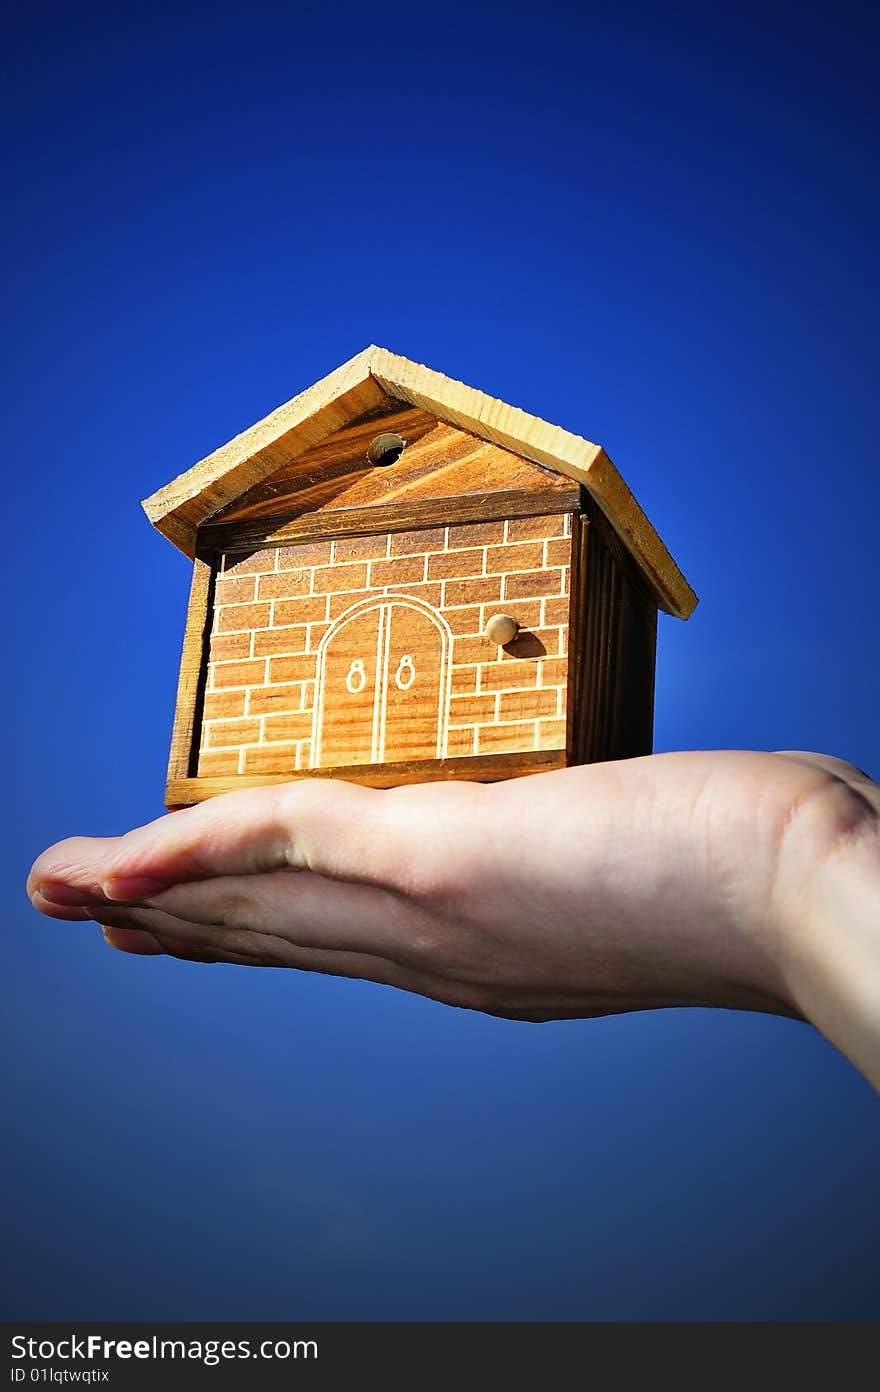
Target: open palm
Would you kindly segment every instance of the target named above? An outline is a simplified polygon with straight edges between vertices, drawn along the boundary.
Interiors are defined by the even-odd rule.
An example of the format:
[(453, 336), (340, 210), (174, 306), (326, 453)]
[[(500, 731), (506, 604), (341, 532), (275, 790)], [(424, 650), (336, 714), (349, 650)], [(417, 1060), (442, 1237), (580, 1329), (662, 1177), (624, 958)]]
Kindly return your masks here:
[[(768, 1010), (812, 1019), (846, 1049), (836, 1018), (840, 1011), (826, 1002), (816, 906), (842, 853), (864, 844), (877, 856), (880, 789), (851, 765), (822, 755), (728, 752), (680, 753), (567, 769), (496, 784), (447, 783), (378, 790), (335, 782), (309, 780), (228, 794), (112, 839), (71, 838), (43, 852), (32, 869), (27, 888), (37, 909), (57, 918), (98, 920), (113, 947), (144, 954), (162, 952), (190, 960), (299, 968), (388, 983), (454, 1005), (522, 1018), (549, 1019), (682, 1004), (718, 1005)], [(877, 940), (869, 936), (866, 952), (877, 954)]]

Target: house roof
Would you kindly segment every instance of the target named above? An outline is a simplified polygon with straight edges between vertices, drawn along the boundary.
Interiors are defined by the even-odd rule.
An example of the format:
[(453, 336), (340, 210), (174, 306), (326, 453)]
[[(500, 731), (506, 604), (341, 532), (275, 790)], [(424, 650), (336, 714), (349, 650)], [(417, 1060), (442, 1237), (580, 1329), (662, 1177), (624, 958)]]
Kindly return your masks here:
[(608, 519), (644, 575), (662, 610), (687, 619), (698, 600), (663, 542), (602, 447), (401, 356), (373, 345), (229, 441), (142, 502), (151, 523), (188, 556), (194, 557), (198, 527), (253, 486), (389, 396), (428, 411), (441, 420), (512, 451), (583, 485)]

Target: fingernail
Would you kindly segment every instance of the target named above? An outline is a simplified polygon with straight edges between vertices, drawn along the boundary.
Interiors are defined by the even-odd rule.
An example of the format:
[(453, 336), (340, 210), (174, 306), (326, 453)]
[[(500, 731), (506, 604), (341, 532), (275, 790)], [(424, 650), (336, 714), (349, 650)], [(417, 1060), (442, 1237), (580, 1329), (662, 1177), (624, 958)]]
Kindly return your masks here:
[(106, 899), (115, 902), (124, 902), (145, 899), (167, 888), (167, 882), (148, 877), (112, 877), (102, 883), (101, 887)]
[(45, 881), (38, 886), (38, 893), (48, 902), (63, 907), (90, 907), (98, 905), (104, 902), (103, 897), (100, 893), (92, 892), (74, 887), (61, 882)]

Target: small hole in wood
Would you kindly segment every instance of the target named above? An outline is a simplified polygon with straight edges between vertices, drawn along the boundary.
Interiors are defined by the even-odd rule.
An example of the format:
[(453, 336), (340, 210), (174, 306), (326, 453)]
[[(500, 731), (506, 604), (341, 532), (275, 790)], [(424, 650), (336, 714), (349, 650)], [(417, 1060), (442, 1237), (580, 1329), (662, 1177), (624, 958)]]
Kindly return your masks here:
[(367, 452), (367, 458), (370, 463), (377, 466), (386, 466), (396, 463), (403, 451), (406, 443), (399, 435), (392, 433), (386, 433), (378, 436), (372, 441)]

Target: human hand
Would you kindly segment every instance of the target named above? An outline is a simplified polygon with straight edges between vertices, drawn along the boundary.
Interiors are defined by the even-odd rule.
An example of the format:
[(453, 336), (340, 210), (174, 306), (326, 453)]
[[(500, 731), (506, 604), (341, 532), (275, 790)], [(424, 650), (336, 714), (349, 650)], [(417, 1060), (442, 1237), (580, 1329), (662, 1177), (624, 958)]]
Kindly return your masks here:
[[(567, 769), (497, 784), (444, 783), (377, 790), (319, 779), (229, 793), (114, 839), (73, 838), (42, 853), (27, 884), (34, 906), (55, 918), (97, 918), (112, 946), (134, 953), (164, 953), (190, 960), (295, 967), (387, 983), (451, 1004), (527, 1020), (576, 1017), (671, 1005), (719, 1005), (772, 1011), (812, 1019), (867, 1072), (880, 1079), (880, 929), (870, 907), (880, 881), (880, 789), (851, 765), (822, 755), (725, 752), (671, 754)], [(848, 927), (829, 945), (826, 918), (839, 900)], [(854, 1025), (850, 982), (853, 972), (862, 984)]]

